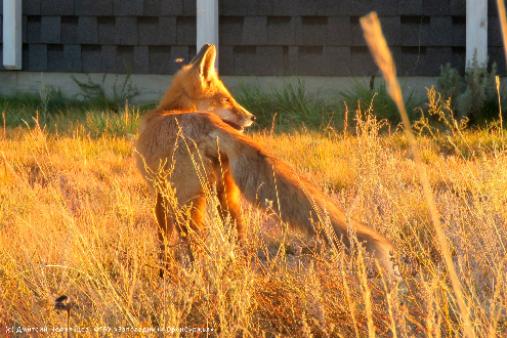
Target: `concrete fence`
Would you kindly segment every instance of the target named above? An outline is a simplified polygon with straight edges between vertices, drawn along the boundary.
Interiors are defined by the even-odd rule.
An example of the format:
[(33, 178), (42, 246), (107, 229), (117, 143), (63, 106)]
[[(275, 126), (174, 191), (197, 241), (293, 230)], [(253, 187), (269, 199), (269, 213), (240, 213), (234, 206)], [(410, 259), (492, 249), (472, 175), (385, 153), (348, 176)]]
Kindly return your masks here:
[[(172, 74), (180, 67), (180, 63), (188, 61), (203, 43), (211, 42), (219, 45), (220, 74), (228, 76), (266, 76), (331, 77), (336, 78), (367, 77), (377, 73), (362, 36), (358, 18), (373, 9), (379, 13), (385, 34), (394, 54), (401, 77), (433, 77), (438, 75), (441, 65), (448, 62), (462, 71), (474, 56), (481, 64), (497, 62), (500, 74), (505, 72), (500, 30), (494, 1), (478, 0), (260, 0), (23, 0), (20, 7), (21, 0), (0, 0), (1, 17), (3, 32), (0, 46), (2, 58), (0, 76), (12, 79), (13, 68), (19, 72), (70, 73)], [(23, 77), (18, 74), (15, 86), (19, 86)]]

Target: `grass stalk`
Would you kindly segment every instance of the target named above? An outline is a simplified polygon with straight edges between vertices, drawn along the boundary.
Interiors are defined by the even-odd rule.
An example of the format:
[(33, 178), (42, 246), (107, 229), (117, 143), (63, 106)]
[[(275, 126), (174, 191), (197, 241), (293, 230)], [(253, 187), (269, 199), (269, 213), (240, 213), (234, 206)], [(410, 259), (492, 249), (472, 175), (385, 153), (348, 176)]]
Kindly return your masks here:
[(2, 113), (3, 129), (3, 136), (5, 140), (7, 134), (6, 123), (6, 113), (4, 110)]
[(475, 337), (474, 330), (470, 318), (469, 311), (462, 288), (460, 281), (453, 263), (448, 241), (442, 227), (440, 215), (436, 205), (427, 172), (424, 166), (421, 154), (418, 147), (417, 141), (412, 131), (411, 126), (404, 102), (402, 92), (396, 74), (396, 66), (382, 31), (380, 22), (375, 11), (365, 16), (361, 17), (360, 22), (366, 42), (376, 63), (384, 76), (388, 89), (389, 93), (396, 105), (400, 113), (402, 121), (405, 127), (404, 130), (414, 157), (423, 191), (426, 202), (430, 212), (436, 235), (440, 251), (445, 263), (462, 317), (464, 333), (465, 337)]
[(506, 13), (505, 4), (503, 0), (497, 0), (498, 13), (498, 17), (499, 17), (502, 34), (503, 43), (504, 47), (504, 53), (507, 60), (507, 20)]
[[(507, 18), (506, 13), (505, 4), (503, 0), (497, 0), (498, 13), (498, 17), (499, 17), (502, 35), (504, 49), (504, 53), (507, 61)], [(497, 75), (497, 92), (499, 103), (499, 113), (500, 127), (503, 134), (503, 125), (502, 110), (501, 106), (499, 90), (500, 90), (499, 85), (500, 80)]]
[(495, 77), (496, 88), (496, 92), (498, 101), (498, 111), (499, 123), (500, 133), (503, 133), (503, 120), (502, 113), (501, 94), (500, 92), (501, 82), (500, 78), (497, 74)]

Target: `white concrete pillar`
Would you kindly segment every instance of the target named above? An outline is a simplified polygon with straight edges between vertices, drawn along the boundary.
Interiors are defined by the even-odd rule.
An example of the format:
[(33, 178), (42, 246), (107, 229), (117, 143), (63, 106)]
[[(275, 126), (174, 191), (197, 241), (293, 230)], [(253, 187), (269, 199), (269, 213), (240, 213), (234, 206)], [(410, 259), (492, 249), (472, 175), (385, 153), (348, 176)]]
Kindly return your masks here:
[(16, 70), (20, 70), (22, 66), (22, 0), (3, 0), (3, 66), (7, 69)]
[[(219, 38), (219, 11), (218, 0), (196, 0), (196, 13), (197, 29), (196, 48), (198, 52), (202, 46), (207, 43), (214, 44), (217, 48), (218, 52)], [(218, 54), (217, 56), (217, 62), (218, 60)]]
[(472, 63), (475, 57), (479, 66), (487, 66), (488, 56), (488, 1), (484, 0), (466, 0), (466, 66), (469, 67)]

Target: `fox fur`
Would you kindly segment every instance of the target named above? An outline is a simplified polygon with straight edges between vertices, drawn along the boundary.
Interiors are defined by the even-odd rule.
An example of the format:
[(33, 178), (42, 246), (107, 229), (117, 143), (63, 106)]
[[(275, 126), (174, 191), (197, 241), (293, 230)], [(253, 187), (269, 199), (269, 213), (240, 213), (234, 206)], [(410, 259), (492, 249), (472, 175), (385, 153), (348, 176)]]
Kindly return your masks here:
[[(350, 219), (326, 196), (307, 180), (299, 175), (284, 162), (276, 158), (242, 132), (244, 128), (250, 126), (254, 120), (254, 116), (236, 102), (219, 78), (214, 66), (216, 53), (214, 45), (205, 45), (190, 64), (183, 67), (175, 76), (158, 107), (145, 116), (136, 146), (138, 167), (148, 181), (153, 183), (152, 173), (162, 170), (172, 171), (165, 179), (174, 192), (176, 204), (190, 216), (190, 227), (198, 232), (203, 226), (203, 214), (206, 201), (203, 183), (203, 176), (206, 183), (216, 186), (222, 211), (230, 215), (236, 224), (240, 240), (244, 240), (244, 231), (240, 213), (240, 196), (254, 204), (265, 208), (270, 207), (277, 211), (282, 219), (310, 236), (316, 235), (314, 218), (325, 215), (332, 227), (337, 238), (347, 247), (352, 247), (351, 232), (357, 239), (381, 264), (389, 274), (394, 275), (395, 271), (391, 258), (393, 247), (388, 240), (371, 228)], [(162, 245), (178, 241), (181, 234), (185, 235), (187, 230), (181, 227), (181, 216), (162, 192), (158, 190), (155, 212), (160, 228), (160, 238)], [(196, 157), (200, 158), (199, 164), (204, 167), (202, 171), (196, 170)]]

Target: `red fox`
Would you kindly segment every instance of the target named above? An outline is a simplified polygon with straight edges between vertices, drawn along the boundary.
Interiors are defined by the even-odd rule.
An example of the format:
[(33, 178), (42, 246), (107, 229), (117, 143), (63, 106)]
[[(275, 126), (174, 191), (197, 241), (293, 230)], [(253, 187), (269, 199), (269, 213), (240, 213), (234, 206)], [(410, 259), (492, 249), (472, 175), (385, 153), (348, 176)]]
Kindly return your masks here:
[[(170, 173), (165, 180), (174, 192), (172, 201), (158, 189), (155, 210), (160, 229), (161, 246), (164, 251), (169, 243), (175, 243), (181, 234), (185, 235), (188, 230), (182, 225), (181, 210), (191, 218), (185, 223), (198, 232), (203, 227), (203, 214), (206, 202), (203, 182), (215, 186), (222, 209), (229, 213), (236, 225), (240, 241), (244, 240), (244, 231), (240, 213), (240, 197), (244, 196), (249, 202), (266, 208), (270, 206), (280, 214), (280, 218), (311, 236), (317, 234), (312, 217), (324, 214), (328, 217), (336, 236), (347, 247), (351, 247), (350, 232), (354, 233), (358, 240), (381, 264), (390, 275), (396, 274), (390, 255), (394, 249), (389, 241), (372, 229), (358, 222), (346, 218), (344, 212), (307, 180), (299, 176), (287, 165), (242, 133), (243, 129), (250, 126), (256, 118), (235, 100), (219, 78), (215, 68), (216, 51), (214, 45), (205, 45), (191, 62), (178, 72), (157, 107), (145, 116), (136, 146), (138, 167), (148, 181), (154, 184), (152, 173), (164, 170)], [(199, 164), (205, 168), (199, 174), (195, 167), (197, 156), (201, 159)]]

